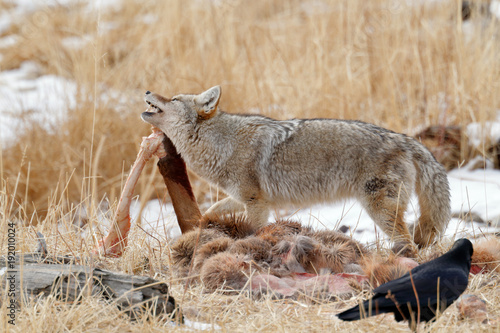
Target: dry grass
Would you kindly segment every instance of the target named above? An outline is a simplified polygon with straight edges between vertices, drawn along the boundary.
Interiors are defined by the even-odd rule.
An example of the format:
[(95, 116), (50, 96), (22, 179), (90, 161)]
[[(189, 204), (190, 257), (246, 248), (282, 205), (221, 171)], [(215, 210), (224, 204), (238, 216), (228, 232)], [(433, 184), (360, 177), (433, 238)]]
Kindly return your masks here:
[[(294, 1), (143, 1), (124, 0), (121, 8), (92, 13), (85, 4), (42, 8), (16, 20), (6, 33), (20, 36), (17, 44), (1, 50), (1, 70), (17, 68), (23, 61), (30, 60), (40, 64), (43, 74), (56, 74), (72, 80), (78, 85), (77, 107), (68, 110), (68, 117), (49, 130), (29, 120), (29, 109), (19, 115), (29, 130), (20, 133), (15, 143), (0, 150), (0, 218), (3, 231), (8, 221), (18, 221), (18, 251), (34, 250), (33, 224), (48, 236), (50, 252), (86, 255), (96, 240), (75, 235), (61, 235), (55, 229), (58, 221), (75, 213), (77, 207), (87, 207), (91, 223), (95, 223), (98, 204), (104, 196), (115, 204), (127, 171), (135, 158), (141, 137), (149, 132), (149, 126), (140, 122), (139, 115), (144, 108), (141, 98), (145, 89), (169, 96), (181, 92), (197, 92), (220, 83), (223, 90), (221, 108), (233, 112), (257, 112), (277, 118), (304, 117), (330, 117), (362, 120), (410, 134), (429, 125), (441, 124), (465, 126), (472, 121), (485, 121), (494, 117), (500, 106), (500, 42), (497, 37), (498, 22), (488, 18), (473, 35), (463, 34), (457, 0), (411, 8), (403, 1), (378, 0)], [(168, 246), (160, 253), (151, 246), (134, 244), (122, 260), (101, 262), (104, 267), (166, 279), (186, 312), (192, 319), (219, 324), (226, 331), (312, 331), (335, 330), (360, 331), (406, 330), (406, 325), (395, 324), (388, 316), (365, 320), (361, 326), (336, 321), (333, 315), (344, 303), (300, 303), (267, 299), (257, 302), (244, 295), (230, 297), (218, 294), (204, 294), (200, 287), (186, 288), (172, 277), (168, 263)], [(7, 328), (16, 331), (98, 331), (161, 331), (163, 327), (159, 321), (132, 324), (112, 306), (88, 299), (76, 308), (50, 299), (26, 306), (18, 319), (19, 326)], [(495, 275), (474, 277), (470, 291), (486, 299), (494, 317), (499, 315), (500, 292), (483, 281), (499, 281)], [(164, 196), (164, 187), (151, 163), (140, 180), (137, 192), (145, 199)], [(487, 329), (479, 324), (457, 320), (457, 311), (452, 307), (428, 330), (435, 331)], [(194, 180), (199, 202), (204, 202), (209, 191), (205, 183)], [(79, 37), (88, 42), (77, 50), (64, 45), (67, 37)], [(0, 324), (6, 327), (5, 307), (0, 308)], [(13, 5), (0, 0), (0, 10), (9, 9)], [(152, 263), (145, 269), (141, 263), (146, 256)], [(1, 238), (2, 252), (7, 243)]]
[[(185, 282), (177, 278), (170, 263), (169, 240), (162, 238), (163, 249), (153, 248), (150, 244), (151, 239), (137, 228), (131, 234), (132, 241), (124, 257), (119, 259), (95, 259), (94, 265), (131, 274), (150, 276), (168, 283), (175, 298), (188, 320), (210, 324), (213, 330), (219, 327), (221, 332), (316, 332), (333, 331), (382, 332), (387, 331), (408, 332), (406, 323), (396, 323), (390, 315), (377, 316), (362, 321), (349, 323), (336, 319), (335, 314), (355, 304), (369, 295), (361, 292), (351, 298), (334, 301), (327, 301), (307, 296), (297, 300), (277, 300), (268, 295), (261, 299), (252, 298), (245, 292), (235, 295), (226, 295), (220, 292), (208, 293), (199, 285), (186, 286)], [(137, 322), (131, 322), (125, 314), (114, 305), (95, 298), (84, 298), (81, 303), (68, 304), (54, 298), (50, 297), (36, 301), (25, 301), (23, 308), (17, 315), (15, 327), (7, 324), (7, 310), (5, 306), (0, 307), (0, 326), (4, 331), (21, 332), (57, 332), (62, 331), (89, 332), (95, 331), (112, 332), (176, 331), (186, 331), (186, 327), (173, 324), (160, 318), (145, 317)], [(483, 324), (470, 319), (462, 319), (455, 305), (450, 306), (434, 323), (419, 327), (422, 332), (438, 332), (461, 331), (466, 332), (487, 331), (496, 332), (500, 331), (500, 278), (498, 274), (488, 273), (471, 277), (467, 293), (474, 294), (485, 300), (487, 305), (490, 324)], [(45, 225), (38, 228), (45, 234), (50, 254), (77, 254), (83, 257), (90, 257), (86, 244), (92, 242), (90, 235), (82, 238), (77, 232), (59, 233), (51, 226)], [(18, 228), (17, 249), (24, 252), (33, 250), (36, 243), (33, 229), (26, 227)], [(435, 251), (442, 252), (451, 244), (447, 241), (421, 253), (421, 260), (428, 260)], [(8, 299), (4, 294), (2, 301), (3, 305)], [(4, 254), (5, 244), (1, 246)]]

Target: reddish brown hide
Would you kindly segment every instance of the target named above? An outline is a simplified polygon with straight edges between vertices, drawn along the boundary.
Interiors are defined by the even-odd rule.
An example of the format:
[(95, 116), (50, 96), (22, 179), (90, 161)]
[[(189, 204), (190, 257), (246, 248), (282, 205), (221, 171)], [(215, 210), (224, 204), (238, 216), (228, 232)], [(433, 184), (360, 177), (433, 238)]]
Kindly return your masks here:
[(185, 162), (177, 152), (173, 144), (169, 138), (165, 136), (163, 140), (163, 145), (166, 155), (158, 160), (158, 167), (170, 195), (175, 213), (177, 217), (178, 224), (183, 234), (191, 230), (197, 226), (201, 216), (199, 208), (193, 193), (192, 188), (187, 173)]

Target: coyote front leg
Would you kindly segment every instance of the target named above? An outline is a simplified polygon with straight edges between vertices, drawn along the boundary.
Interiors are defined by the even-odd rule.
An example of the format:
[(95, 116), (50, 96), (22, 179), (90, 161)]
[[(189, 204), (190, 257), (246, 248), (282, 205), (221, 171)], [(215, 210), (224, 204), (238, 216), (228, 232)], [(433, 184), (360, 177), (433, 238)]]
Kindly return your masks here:
[(267, 223), (270, 211), (267, 203), (255, 200), (248, 202), (244, 204), (230, 197), (228, 197), (218, 202), (212, 206), (206, 211), (205, 216), (212, 215), (222, 215), (242, 212), (245, 211), (245, 216), (250, 223), (255, 226), (259, 227), (263, 226)]
[(227, 197), (211, 206), (205, 213), (206, 216), (211, 215), (222, 215), (241, 212), (245, 210), (245, 206), (241, 203), (230, 197)]
[(258, 227), (262, 227), (267, 224), (270, 212), (269, 205), (265, 202), (258, 200), (254, 200), (246, 203), (245, 212), (247, 218), (249, 222)]

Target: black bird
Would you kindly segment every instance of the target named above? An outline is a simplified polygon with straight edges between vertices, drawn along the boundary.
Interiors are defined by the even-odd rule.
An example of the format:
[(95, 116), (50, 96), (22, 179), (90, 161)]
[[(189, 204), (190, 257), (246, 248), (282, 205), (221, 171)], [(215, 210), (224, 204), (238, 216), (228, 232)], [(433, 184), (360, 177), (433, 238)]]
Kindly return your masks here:
[(374, 289), (374, 294), (371, 299), (365, 301), (362, 305), (356, 306), (337, 315), (341, 320), (352, 321), (374, 315), (393, 312), (397, 321), (408, 320), (411, 329), (415, 329), (418, 322), (433, 320), (439, 307), (441, 313), (460, 296), (467, 289), (469, 273), (471, 266), (471, 257), (473, 253), (473, 244), (467, 239), (459, 239), (454, 244), (451, 250), (439, 257), (414, 268), (410, 272), (399, 278), (388, 282)]

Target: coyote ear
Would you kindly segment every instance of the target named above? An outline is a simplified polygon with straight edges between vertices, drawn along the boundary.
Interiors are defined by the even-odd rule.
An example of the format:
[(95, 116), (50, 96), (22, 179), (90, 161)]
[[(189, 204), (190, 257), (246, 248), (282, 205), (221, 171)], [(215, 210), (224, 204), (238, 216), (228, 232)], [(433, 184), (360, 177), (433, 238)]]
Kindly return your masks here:
[(214, 86), (206, 91), (194, 97), (194, 102), (197, 108), (199, 115), (204, 118), (208, 118), (212, 117), (216, 113), (220, 98), (221, 90), (220, 86)]

